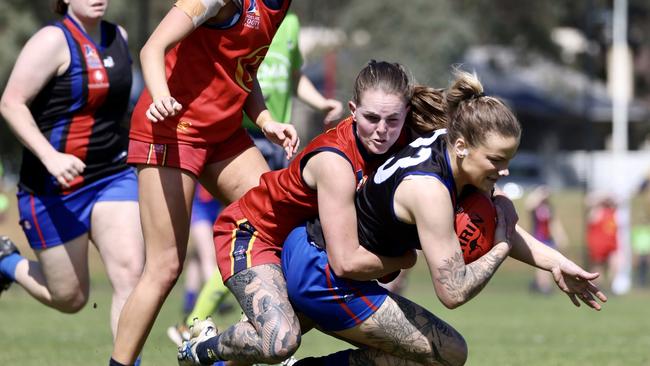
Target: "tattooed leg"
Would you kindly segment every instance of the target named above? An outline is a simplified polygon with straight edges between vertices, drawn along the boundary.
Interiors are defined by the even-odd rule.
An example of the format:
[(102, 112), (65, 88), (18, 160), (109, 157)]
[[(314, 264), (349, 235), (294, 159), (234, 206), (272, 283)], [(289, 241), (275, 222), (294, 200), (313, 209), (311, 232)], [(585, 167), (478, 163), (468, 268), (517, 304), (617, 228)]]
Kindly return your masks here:
[(297, 317), (289, 302), (286, 287), (286, 283), (279, 265), (261, 265), (239, 272), (227, 281), (227, 286), (239, 302), (248, 320), (233, 325), (220, 334), (216, 352), (219, 357), (223, 359), (247, 362), (279, 363), (292, 355), (297, 349), (300, 343), (300, 325)]
[(398, 295), (391, 294), (376, 312), (369, 318), (361, 324), (353, 328), (342, 331), (335, 332), (336, 336), (348, 340), (354, 344), (362, 344), (370, 348), (353, 351), (350, 355), (350, 365), (406, 365), (410, 364), (435, 365), (461, 365), (465, 363), (467, 356), (467, 347), (463, 338), (456, 330), (424, 308)]

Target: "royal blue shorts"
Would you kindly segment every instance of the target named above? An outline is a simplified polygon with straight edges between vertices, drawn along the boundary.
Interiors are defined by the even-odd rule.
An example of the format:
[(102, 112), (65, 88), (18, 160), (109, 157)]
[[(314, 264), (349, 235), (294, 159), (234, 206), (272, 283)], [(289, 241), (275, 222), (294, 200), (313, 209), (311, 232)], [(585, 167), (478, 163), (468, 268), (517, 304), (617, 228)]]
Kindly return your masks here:
[(199, 222), (209, 222), (210, 225), (214, 224), (218, 215), (221, 210), (221, 206), (218, 200), (214, 199), (207, 201), (199, 199), (196, 194), (193, 200), (192, 207), (191, 223), (193, 224)]
[(287, 238), (282, 249), (282, 268), (287, 284), (288, 295), (292, 304), (296, 310), (306, 315), (325, 331), (338, 331), (348, 329), (360, 324), (376, 312), (383, 303), (388, 295), (388, 291), (382, 287), (375, 281), (357, 281), (337, 277), (330, 269), (325, 251), (309, 243), (305, 226), (300, 226), (292, 231)]
[(84, 186), (68, 195), (34, 195), (21, 190), (17, 194), (20, 219), (20, 223), (32, 249), (44, 249), (63, 244), (89, 231), (92, 210), (96, 202), (105, 201), (138, 201), (137, 177), (133, 168), (129, 168), (123, 171)]

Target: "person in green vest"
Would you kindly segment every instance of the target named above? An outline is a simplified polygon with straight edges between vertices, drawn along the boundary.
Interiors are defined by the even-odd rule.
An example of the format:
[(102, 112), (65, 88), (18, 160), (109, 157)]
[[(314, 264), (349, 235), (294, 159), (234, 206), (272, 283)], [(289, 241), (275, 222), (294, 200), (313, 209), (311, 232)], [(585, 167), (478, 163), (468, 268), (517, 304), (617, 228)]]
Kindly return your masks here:
[[(312, 108), (324, 114), (323, 129), (334, 127), (343, 113), (343, 104), (337, 100), (327, 98), (320, 93), (308, 77), (302, 72), (303, 58), (299, 48), (299, 36), (300, 26), (298, 17), (289, 11), (275, 35), (263, 62), (258, 69), (257, 76), (268, 109), (274, 121), (291, 124), (293, 103), (292, 99), (296, 97)], [(183, 340), (189, 339), (188, 327), (194, 318), (204, 319), (212, 314), (218, 309), (224, 309), (224, 302), (229, 293), (222, 281), (218, 271), (212, 270), (212, 276), (205, 283), (200, 292), (192, 309), (186, 317), (185, 324), (170, 326), (167, 330), (167, 335), (175, 344), (180, 345)], [(288, 164), (283, 148), (267, 140), (254, 122), (244, 114), (243, 125), (251, 136), (272, 170), (285, 168)], [(188, 261), (208, 261), (215, 267), (214, 257), (206, 258), (191, 256)], [(211, 224), (206, 235), (207, 240), (196, 240), (195, 244), (201, 245), (200, 241), (212, 245)], [(190, 271), (186, 275), (186, 293), (189, 288), (187, 282), (197, 282), (197, 278), (188, 278)], [(194, 272), (194, 276), (200, 276), (200, 272)], [(193, 297), (186, 294), (185, 300)], [(185, 266), (192, 266), (191, 262)]]
[[(290, 123), (292, 116), (292, 100), (294, 96), (314, 109), (325, 114), (324, 121), (324, 127), (333, 127), (335, 122), (342, 116), (343, 106), (338, 100), (325, 98), (302, 71), (303, 59), (298, 45), (300, 25), (298, 18), (294, 13), (289, 12), (286, 16), (276, 34), (264, 59), (257, 72), (257, 76), (267, 107), (275, 121), (286, 123)], [(269, 164), (270, 168), (274, 170), (286, 167), (289, 161), (284, 157), (282, 148), (269, 142), (254, 123), (245, 115), (243, 125), (247, 129)]]

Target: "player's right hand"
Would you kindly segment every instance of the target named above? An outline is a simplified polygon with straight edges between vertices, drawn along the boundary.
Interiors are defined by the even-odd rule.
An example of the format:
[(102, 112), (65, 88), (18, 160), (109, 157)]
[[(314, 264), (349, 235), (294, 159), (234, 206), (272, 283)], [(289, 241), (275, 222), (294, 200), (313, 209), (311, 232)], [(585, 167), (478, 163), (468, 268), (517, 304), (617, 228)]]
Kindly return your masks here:
[(148, 119), (152, 122), (158, 122), (163, 120), (168, 117), (176, 115), (182, 108), (182, 105), (175, 100), (172, 96), (164, 96), (153, 100), (145, 114)]
[(49, 173), (56, 178), (57, 182), (64, 188), (69, 188), (69, 183), (83, 172), (86, 166), (84, 162), (74, 155), (57, 152), (50, 155), (42, 161)]
[(274, 121), (267, 121), (262, 127), (262, 131), (265, 137), (274, 143), (283, 147), (287, 156), (287, 159), (291, 159), (293, 155), (297, 152), (300, 141), (296, 130), (294, 126), (290, 124), (281, 123)]
[(513, 203), (509, 198), (501, 194), (497, 194), (493, 197), (493, 201), (496, 207), (501, 207), (504, 216), (506, 227), (506, 235), (509, 240), (514, 234), (517, 223), (519, 218)]
[(514, 208), (514, 207), (509, 200), (495, 199), (494, 203), (497, 215), (497, 221), (494, 236), (494, 243), (506, 242), (511, 249), (512, 247), (510, 240), (512, 237), (511, 231), (514, 231), (518, 217)]

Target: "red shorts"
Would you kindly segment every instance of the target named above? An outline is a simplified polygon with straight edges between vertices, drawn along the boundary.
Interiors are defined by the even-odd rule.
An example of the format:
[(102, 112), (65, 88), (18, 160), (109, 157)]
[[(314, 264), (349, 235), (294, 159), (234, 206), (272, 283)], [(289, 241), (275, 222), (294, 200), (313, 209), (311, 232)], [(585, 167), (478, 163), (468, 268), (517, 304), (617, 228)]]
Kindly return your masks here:
[(236, 201), (221, 212), (214, 226), (214, 241), (217, 264), (224, 283), (233, 275), (248, 268), (265, 264), (281, 264), (281, 255), (282, 243), (273, 244), (259, 236), (255, 228), (248, 222), (240, 208), (239, 203)]
[(618, 249), (615, 241), (610, 242), (587, 243), (588, 251), (590, 260), (592, 264), (602, 264), (606, 263), (609, 257)]
[(204, 144), (188, 144), (184, 143), (172, 144), (159, 144), (130, 139), (128, 154), (128, 163), (133, 164), (140, 164), (153, 165), (177, 168), (189, 171), (198, 177), (200, 176), (205, 166), (232, 157), (254, 145), (251, 139), (244, 128), (240, 128), (228, 138), (220, 143), (210, 145)]

